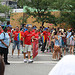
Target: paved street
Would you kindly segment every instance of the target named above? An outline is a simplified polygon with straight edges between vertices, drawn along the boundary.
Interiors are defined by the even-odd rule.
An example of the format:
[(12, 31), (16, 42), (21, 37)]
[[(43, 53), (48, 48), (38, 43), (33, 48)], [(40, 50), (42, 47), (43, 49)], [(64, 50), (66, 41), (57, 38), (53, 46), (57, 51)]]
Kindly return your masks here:
[(52, 57), (51, 59), (52, 55), (51, 53), (41, 53), (39, 48), (39, 53), (37, 57), (35, 58), (33, 63), (32, 64), (28, 64), (23, 62), (23, 55), (21, 52), (20, 57), (19, 59), (17, 56), (17, 50), (15, 50), (14, 56), (15, 57), (11, 58), (11, 52), (12, 46), (11, 46), (9, 51), (9, 55), (8, 59), (11, 64), (12, 65), (4, 66), (6, 67), (5, 70), (5, 75), (48, 75), (48, 74), (55, 65), (57, 62), (58, 61), (52, 61)]

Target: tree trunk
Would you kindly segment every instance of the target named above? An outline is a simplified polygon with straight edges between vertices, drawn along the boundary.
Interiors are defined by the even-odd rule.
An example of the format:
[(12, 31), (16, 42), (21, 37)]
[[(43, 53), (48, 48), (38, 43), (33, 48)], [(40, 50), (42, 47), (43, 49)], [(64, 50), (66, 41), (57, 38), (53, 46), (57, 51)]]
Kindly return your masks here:
[(42, 22), (42, 27), (44, 24), (44, 22)]

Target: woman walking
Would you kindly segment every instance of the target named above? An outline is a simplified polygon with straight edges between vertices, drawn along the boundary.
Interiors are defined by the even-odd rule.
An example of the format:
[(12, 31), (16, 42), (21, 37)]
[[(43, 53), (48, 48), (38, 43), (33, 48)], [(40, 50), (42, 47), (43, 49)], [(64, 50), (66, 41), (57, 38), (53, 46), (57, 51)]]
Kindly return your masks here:
[(6, 65), (10, 65), (10, 63), (8, 63), (7, 59), (8, 61), (8, 54), (9, 42), (10, 42), (8, 33), (7, 32), (7, 28), (5, 26), (4, 31), (4, 32), (0, 34), (0, 54), (2, 57), (4, 53), (4, 61)]

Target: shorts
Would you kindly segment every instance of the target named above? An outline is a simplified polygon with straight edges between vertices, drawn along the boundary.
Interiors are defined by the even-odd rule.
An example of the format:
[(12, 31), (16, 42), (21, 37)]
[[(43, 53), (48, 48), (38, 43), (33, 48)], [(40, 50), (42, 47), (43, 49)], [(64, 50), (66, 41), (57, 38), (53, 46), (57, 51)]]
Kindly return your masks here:
[(65, 48), (66, 46), (67, 45), (62, 45), (61, 48)]
[(70, 40), (70, 45), (73, 46), (74, 46), (74, 40)]
[(8, 54), (8, 48), (4, 48), (0, 47), (0, 55), (7, 54)]
[(51, 41), (51, 46), (52, 50), (54, 47), (54, 43), (55, 42)]
[(13, 49), (14, 51), (17, 45), (17, 49), (20, 50), (20, 41), (14, 41), (13, 45)]
[(25, 45), (24, 52), (23, 50), (24, 53), (29, 52), (33, 51), (31, 50), (32, 46), (33, 45)]
[(54, 46), (54, 51), (60, 51), (60, 46)]
[(67, 45), (70, 45), (70, 39), (67, 39)]

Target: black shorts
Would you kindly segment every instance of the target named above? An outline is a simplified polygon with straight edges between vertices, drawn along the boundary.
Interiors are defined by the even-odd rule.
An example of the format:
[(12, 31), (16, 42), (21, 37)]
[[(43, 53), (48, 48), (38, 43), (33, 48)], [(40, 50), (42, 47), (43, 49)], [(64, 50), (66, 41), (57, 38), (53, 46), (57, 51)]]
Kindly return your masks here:
[(0, 55), (4, 54), (8, 54), (8, 48), (4, 48), (0, 47)]
[(54, 47), (54, 43), (55, 42), (51, 41), (51, 46), (52, 50)]

